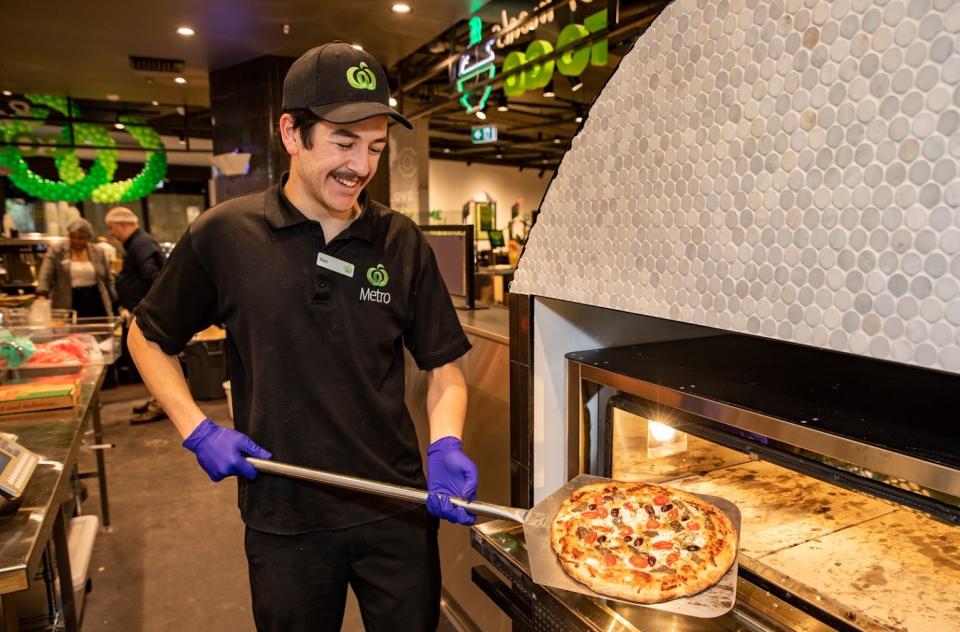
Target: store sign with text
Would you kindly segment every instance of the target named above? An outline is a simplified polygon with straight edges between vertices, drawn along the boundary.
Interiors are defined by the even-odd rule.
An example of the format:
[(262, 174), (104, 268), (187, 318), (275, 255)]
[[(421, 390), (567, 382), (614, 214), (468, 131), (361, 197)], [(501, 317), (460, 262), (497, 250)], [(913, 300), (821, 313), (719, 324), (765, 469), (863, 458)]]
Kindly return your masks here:
[[(556, 59), (533, 65), (523, 72), (509, 76), (504, 79), (504, 93), (509, 97), (519, 97), (529, 90), (542, 89), (552, 80), (555, 72), (572, 77), (578, 76), (584, 72), (588, 65), (605, 66), (608, 62), (608, 40), (604, 38), (591, 44), (569, 50)], [(518, 67), (549, 55), (556, 49), (563, 48), (606, 28), (608, 16), (607, 10), (604, 9), (584, 18), (583, 24), (570, 23), (561, 30), (555, 45), (544, 39), (537, 39), (530, 43), (524, 52), (514, 51), (507, 55), (503, 63), (501, 73), (506, 73)]]
[[(525, 10), (510, 18), (505, 11), (501, 11), (501, 23), (492, 25), (493, 38), (484, 40), (480, 33), (479, 18), (471, 18), (471, 45), (459, 59), (455, 69), (455, 87), (461, 95), (460, 100), (469, 113), (483, 109), (490, 94), (490, 86), (471, 88), (471, 83), (479, 83), (498, 74), (494, 65), (494, 47), (501, 48), (515, 43), (520, 37), (536, 31), (540, 27), (554, 22), (556, 9), (541, 10), (551, 4), (551, 0), (542, 0), (531, 12), (536, 16), (531, 19)], [(509, 97), (518, 97), (530, 90), (543, 89), (557, 72), (566, 76), (576, 77), (583, 73), (588, 65), (603, 66), (608, 63), (608, 40), (604, 39), (569, 50), (556, 59), (533, 65), (524, 71), (504, 79), (504, 93)], [(557, 49), (572, 45), (607, 27), (608, 13), (606, 8), (583, 16), (582, 24), (572, 21), (561, 29), (555, 40), (539, 37), (530, 42), (524, 51), (513, 51), (506, 56), (499, 73), (506, 73), (518, 67), (549, 55)], [(571, 0), (568, 6), (572, 16), (577, 18), (578, 10), (591, 4), (593, 0)]]

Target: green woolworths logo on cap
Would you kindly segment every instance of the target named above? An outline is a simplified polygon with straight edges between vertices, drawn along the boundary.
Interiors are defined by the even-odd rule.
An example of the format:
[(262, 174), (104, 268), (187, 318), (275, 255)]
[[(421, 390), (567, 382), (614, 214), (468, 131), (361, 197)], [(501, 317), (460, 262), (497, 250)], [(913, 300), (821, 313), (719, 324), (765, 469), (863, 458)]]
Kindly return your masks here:
[(379, 264), (375, 267), (369, 268), (367, 272), (367, 279), (372, 286), (376, 287), (383, 287), (387, 285), (389, 281), (389, 276), (383, 265), (384, 264)]
[(350, 86), (356, 89), (376, 90), (376, 77), (372, 71), (365, 62), (361, 62), (358, 66), (350, 67), (347, 72), (347, 80)]

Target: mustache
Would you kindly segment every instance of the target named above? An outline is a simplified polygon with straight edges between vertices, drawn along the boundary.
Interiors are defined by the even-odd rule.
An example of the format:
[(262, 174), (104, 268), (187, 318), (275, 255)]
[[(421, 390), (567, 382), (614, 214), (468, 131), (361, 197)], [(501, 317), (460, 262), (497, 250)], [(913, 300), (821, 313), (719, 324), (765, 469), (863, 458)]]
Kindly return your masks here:
[(339, 169), (332, 172), (331, 175), (338, 178), (345, 179), (349, 180), (354, 178), (359, 179), (363, 183), (367, 178), (363, 176), (350, 169)]

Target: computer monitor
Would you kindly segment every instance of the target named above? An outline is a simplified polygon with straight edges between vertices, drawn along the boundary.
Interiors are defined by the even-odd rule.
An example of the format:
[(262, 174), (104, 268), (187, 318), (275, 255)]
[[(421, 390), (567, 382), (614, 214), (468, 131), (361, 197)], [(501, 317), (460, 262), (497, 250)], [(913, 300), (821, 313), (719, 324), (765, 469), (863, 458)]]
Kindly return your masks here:
[(506, 246), (505, 242), (503, 232), (502, 230), (488, 230), (488, 236), (491, 248), (493, 249), (502, 248)]
[(466, 309), (474, 309), (474, 238), (472, 225), (421, 225), (421, 229), (434, 254), (442, 279), (451, 296), (464, 296)]

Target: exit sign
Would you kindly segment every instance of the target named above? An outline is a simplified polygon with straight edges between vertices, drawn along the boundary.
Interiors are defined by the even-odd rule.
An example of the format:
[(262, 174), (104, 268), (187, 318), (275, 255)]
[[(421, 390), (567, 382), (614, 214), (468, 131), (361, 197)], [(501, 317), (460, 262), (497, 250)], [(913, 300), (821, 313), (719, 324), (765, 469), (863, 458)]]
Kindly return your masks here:
[(494, 125), (489, 125), (487, 126), (477, 126), (472, 128), (471, 134), (472, 142), (478, 144), (496, 142), (498, 138), (497, 131), (497, 127)]

